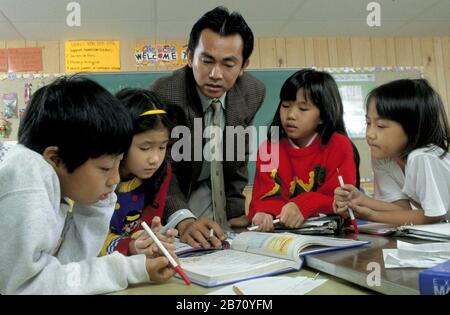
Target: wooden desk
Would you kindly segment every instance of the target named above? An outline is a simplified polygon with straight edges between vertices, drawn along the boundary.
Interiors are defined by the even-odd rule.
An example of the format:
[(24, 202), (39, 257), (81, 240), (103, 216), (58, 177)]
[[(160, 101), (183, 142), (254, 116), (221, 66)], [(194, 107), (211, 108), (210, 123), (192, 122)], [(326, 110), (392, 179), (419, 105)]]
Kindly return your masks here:
[[(114, 295), (203, 295), (218, 289), (221, 287), (209, 288), (205, 288), (194, 284), (187, 286), (180, 280), (176, 278), (173, 278), (164, 284), (144, 284), (130, 287), (126, 290), (110, 293)], [(374, 294), (374, 292), (335, 277), (321, 273), (317, 278), (320, 279), (327, 279), (329, 280), (322, 285), (308, 293), (310, 295), (363, 295)], [(288, 273), (282, 275), (293, 276), (304, 276), (313, 277), (318, 272), (304, 267), (301, 271)]]
[[(382, 251), (383, 248), (397, 248), (396, 241), (398, 239), (414, 243), (422, 243), (422, 241), (411, 239), (367, 235), (361, 234), (357, 237), (361, 240), (371, 241), (371, 245), (358, 248), (312, 255), (306, 257), (306, 265), (309, 267), (376, 291), (385, 294), (399, 294), (404, 295), (419, 294), (418, 274), (424, 269), (405, 268), (385, 269)], [(369, 263), (375, 263), (379, 265), (380, 275), (380, 286), (376, 285), (370, 286), (367, 281), (368, 275), (375, 270)], [(371, 275), (368, 279), (374, 279)]]

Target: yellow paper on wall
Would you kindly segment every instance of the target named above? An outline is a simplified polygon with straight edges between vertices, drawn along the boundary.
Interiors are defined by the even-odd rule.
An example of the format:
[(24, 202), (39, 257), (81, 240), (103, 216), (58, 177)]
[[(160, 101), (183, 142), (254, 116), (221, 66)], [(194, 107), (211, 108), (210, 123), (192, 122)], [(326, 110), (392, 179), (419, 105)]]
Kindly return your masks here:
[(120, 41), (65, 41), (65, 72), (103, 72), (120, 71)]

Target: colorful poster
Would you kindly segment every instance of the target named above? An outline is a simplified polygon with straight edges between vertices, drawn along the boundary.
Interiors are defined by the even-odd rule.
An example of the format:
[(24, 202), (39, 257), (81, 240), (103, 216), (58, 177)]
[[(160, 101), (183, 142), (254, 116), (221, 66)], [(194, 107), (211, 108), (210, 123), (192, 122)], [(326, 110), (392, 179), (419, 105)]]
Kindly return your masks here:
[(14, 92), (10, 92), (12, 93), (7, 93), (3, 94), (4, 113), (4, 117), (7, 118), (17, 118), (18, 116), (17, 110), (18, 100), (18, 94)]
[(42, 51), (42, 47), (36, 47), (34, 48), (7, 48), (8, 60), (8, 72), (17, 72), (38, 71), (43, 71)]
[(169, 44), (163, 45), (155, 45), (150, 44), (142, 46), (138, 44), (135, 49), (135, 56), (136, 64), (140, 66), (168, 65), (176, 66), (180, 66), (186, 64), (187, 57), (186, 54), (187, 45), (182, 46), (178, 45), (173, 45)]
[(65, 72), (105, 72), (120, 71), (120, 41), (65, 41)]

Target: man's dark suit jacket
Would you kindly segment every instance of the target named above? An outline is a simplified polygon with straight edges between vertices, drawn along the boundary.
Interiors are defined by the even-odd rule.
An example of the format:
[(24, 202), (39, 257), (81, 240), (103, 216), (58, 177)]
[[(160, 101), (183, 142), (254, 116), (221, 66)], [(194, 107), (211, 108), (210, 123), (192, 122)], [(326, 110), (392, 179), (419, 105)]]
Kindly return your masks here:
[[(155, 92), (168, 106), (175, 106), (180, 109), (178, 115), (183, 117), (178, 117), (178, 124), (186, 125), (191, 131), (191, 161), (173, 162), (173, 173), (168, 192), (164, 214), (165, 219), (179, 209), (188, 208), (187, 201), (191, 192), (197, 188), (198, 180), (202, 166), (202, 161), (194, 161), (194, 131), (194, 118), (203, 118), (202, 104), (197, 91), (195, 79), (191, 68), (187, 66), (174, 71), (172, 75), (157, 80), (150, 85), (150, 90)], [(245, 128), (252, 124), (255, 114), (262, 104), (265, 96), (265, 86), (258, 80), (246, 72), (236, 80), (234, 87), (228, 91), (226, 97), (225, 126), (241, 126)], [(242, 193), (245, 186), (248, 182), (247, 164), (248, 160), (248, 140), (245, 149), (246, 156), (245, 161), (225, 160), (226, 146), (226, 140), (224, 135), (224, 155), (223, 168), (226, 198), (226, 210), (228, 219), (240, 216), (245, 213), (245, 200)], [(236, 149), (237, 141), (234, 143), (234, 154), (236, 157)], [(203, 134), (204, 123), (203, 121), (202, 134)], [(203, 139), (202, 152), (205, 139)]]

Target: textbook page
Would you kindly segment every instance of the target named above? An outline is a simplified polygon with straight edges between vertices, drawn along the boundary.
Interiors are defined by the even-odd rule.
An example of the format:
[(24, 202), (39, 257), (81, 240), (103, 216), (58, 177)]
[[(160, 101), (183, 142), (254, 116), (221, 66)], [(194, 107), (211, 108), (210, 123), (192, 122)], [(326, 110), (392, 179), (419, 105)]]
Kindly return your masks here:
[(253, 279), (237, 283), (234, 285), (230, 285), (207, 294), (210, 295), (238, 295), (233, 289), (233, 286), (237, 286), (244, 295), (303, 295), (311, 291), (326, 282), (326, 279), (317, 279), (301, 276), (297, 277), (277, 276), (267, 277)]
[(282, 259), (233, 250), (222, 250), (202, 255), (185, 257), (180, 258), (180, 263), (185, 272), (194, 283), (209, 287), (233, 282), (287, 271), (300, 269), (301, 264), (290, 260)]
[(288, 259), (300, 262), (302, 256), (309, 253), (314, 253), (350, 247), (360, 246), (369, 243), (365, 241), (357, 241), (352, 239), (336, 238), (320, 236), (301, 235), (290, 233), (275, 233), (253, 232), (243, 232), (236, 237), (233, 242), (231, 248), (236, 250), (285, 259)]

